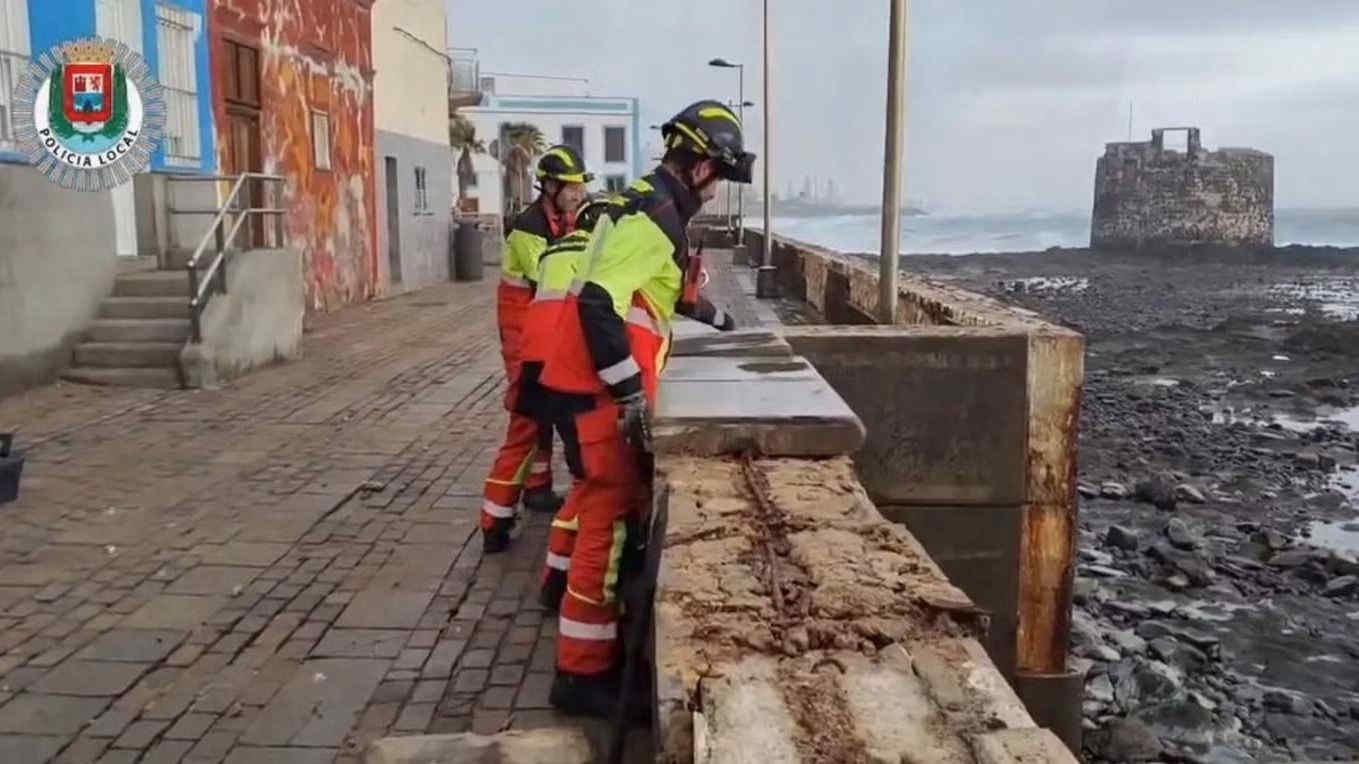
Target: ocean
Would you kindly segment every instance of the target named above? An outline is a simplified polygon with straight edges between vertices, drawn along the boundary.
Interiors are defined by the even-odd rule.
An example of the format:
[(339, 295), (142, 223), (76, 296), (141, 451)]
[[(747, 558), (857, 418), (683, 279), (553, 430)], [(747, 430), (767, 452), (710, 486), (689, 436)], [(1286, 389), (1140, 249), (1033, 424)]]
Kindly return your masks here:
[[(1052, 247), (1083, 248), (1089, 245), (1089, 213), (1035, 213), (1029, 214), (950, 216), (940, 215), (904, 216), (902, 222), (901, 253), (906, 254), (956, 254), (1039, 251)], [(874, 213), (800, 217), (774, 217), (773, 228), (777, 234), (843, 252), (877, 253), (880, 242), (880, 216)], [(1294, 244), (1320, 246), (1359, 247), (1359, 208), (1353, 209), (1281, 209), (1276, 211), (1275, 239), (1278, 246)], [(763, 220), (748, 216), (747, 225), (760, 228)]]

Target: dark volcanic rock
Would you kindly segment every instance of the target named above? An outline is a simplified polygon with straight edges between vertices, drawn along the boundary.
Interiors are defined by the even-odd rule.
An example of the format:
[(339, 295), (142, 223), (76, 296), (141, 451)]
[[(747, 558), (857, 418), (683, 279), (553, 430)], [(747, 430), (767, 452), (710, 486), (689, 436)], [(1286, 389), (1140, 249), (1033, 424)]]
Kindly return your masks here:
[(1184, 699), (1151, 706), (1138, 710), (1133, 717), (1143, 722), (1152, 732), (1164, 742), (1171, 742), (1198, 750), (1205, 750), (1214, 742), (1215, 728), (1212, 713), (1196, 703)]
[(1346, 575), (1331, 580), (1325, 587), (1324, 594), (1330, 597), (1345, 597), (1359, 591), (1359, 577), (1352, 575)]
[(1116, 720), (1109, 725), (1107, 741), (1099, 752), (1106, 758), (1115, 762), (1143, 762), (1158, 760), (1164, 749), (1155, 733), (1144, 723), (1136, 719), (1126, 718)]
[(1139, 539), (1136, 532), (1119, 525), (1111, 525), (1106, 534), (1106, 541), (1110, 546), (1127, 551), (1136, 551), (1139, 546)]
[(1161, 475), (1138, 482), (1134, 490), (1134, 498), (1139, 501), (1151, 504), (1162, 510), (1171, 511), (1177, 507), (1177, 501), (1173, 483)]
[(1165, 529), (1166, 535), (1172, 545), (1182, 550), (1191, 551), (1201, 545), (1200, 539), (1192, 532), (1184, 521), (1178, 518), (1172, 518)]

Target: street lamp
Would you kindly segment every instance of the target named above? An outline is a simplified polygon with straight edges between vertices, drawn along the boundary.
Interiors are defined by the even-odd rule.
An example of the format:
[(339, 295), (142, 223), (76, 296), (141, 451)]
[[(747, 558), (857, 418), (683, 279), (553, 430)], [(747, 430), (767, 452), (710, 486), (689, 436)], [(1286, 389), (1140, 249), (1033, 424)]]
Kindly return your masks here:
[[(744, 107), (748, 105), (753, 106), (754, 104), (749, 102), (744, 99), (743, 81), (744, 77), (744, 65), (739, 63), (733, 63), (719, 57), (709, 61), (708, 65), (719, 68), (738, 68), (738, 115), (744, 132)], [(737, 246), (743, 245), (743, 191), (741, 184), (737, 184), (738, 205)], [(729, 226), (731, 221), (729, 216), (728, 222)]]

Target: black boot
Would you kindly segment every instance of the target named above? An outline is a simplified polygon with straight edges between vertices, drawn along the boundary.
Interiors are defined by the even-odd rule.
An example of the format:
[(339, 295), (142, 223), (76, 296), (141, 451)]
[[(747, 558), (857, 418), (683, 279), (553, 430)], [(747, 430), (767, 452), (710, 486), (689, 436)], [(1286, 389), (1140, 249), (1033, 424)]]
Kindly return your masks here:
[(604, 718), (610, 718), (617, 704), (620, 690), (619, 680), (615, 672), (593, 675), (571, 674), (558, 670), (551, 688), (549, 699), (552, 706), (559, 712), (568, 716), (588, 716)]
[(493, 554), (502, 552), (509, 546), (512, 539), (512, 532), (514, 524), (513, 520), (496, 520), (491, 530), (483, 530), (483, 552), (487, 554)]
[(550, 569), (540, 591), (540, 603), (548, 612), (555, 613), (559, 612), (561, 601), (565, 594), (567, 585), (567, 573), (560, 570)]
[(533, 512), (548, 513), (556, 513), (564, 503), (564, 499), (553, 492), (550, 487), (542, 487), (526, 491), (523, 496), (522, 502), (525, 509)]

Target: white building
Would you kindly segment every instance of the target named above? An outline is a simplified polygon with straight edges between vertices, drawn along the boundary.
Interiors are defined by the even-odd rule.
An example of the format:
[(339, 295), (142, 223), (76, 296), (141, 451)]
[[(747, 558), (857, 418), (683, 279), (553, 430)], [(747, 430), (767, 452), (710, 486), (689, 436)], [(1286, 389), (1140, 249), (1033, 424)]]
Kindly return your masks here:
[(392, 294), (416, 289), (449, 279), (449, 226), (452, 204), (450, 193), (453, 164), (448, 125), (450, 67), (445, 56), (447, 20), (444, 0), (408, 0), (375, 3), (372, 12), (372, 53), (375, 72), (373, 89), (379, 232), (379, 267), (385, 292)]
[[(479, 105), (457, 109), (476, 127), (476, 134), (492, 151), (472, 157), (476, 175), (469, 187), (466, 200), (459, 202), (462, 211), (489, 214), (514, 212), (504, 208), (506, 183), (499, 160), (492, 156), (503, 125), (527, 122), (538, 127), (548, 145), (561, 143), (575, 147), (596, 179), (589, 185), (589, 191), (620, 190), (645, 171), (649, 161), (643, 152), (638, 99), (634, 97), (596, 97), (589, 95), (587, 80), (481, 72), (480, 81), (481, 97)], [(455, 172), (453, 180), (455, 197), (457, 180)]]

